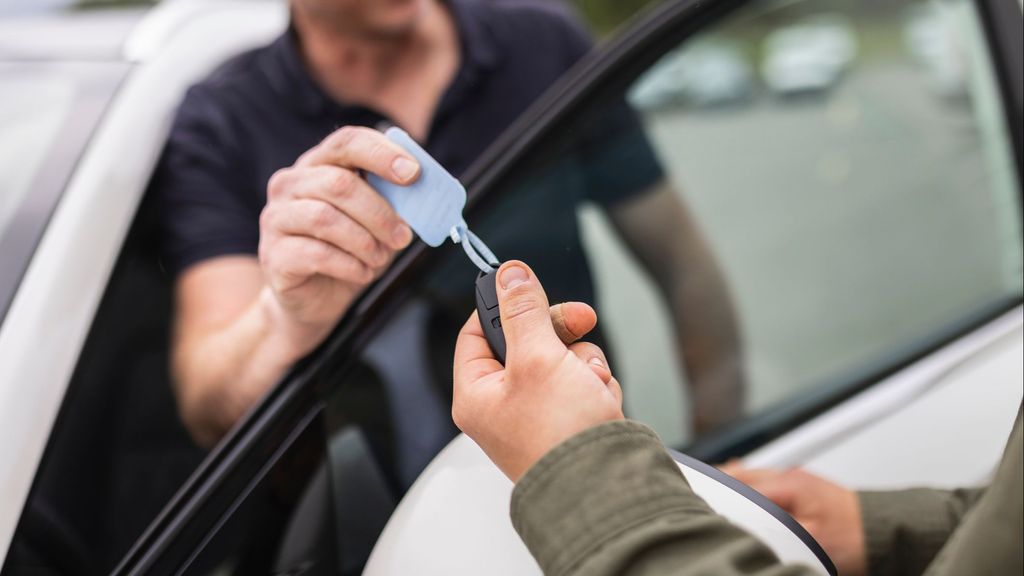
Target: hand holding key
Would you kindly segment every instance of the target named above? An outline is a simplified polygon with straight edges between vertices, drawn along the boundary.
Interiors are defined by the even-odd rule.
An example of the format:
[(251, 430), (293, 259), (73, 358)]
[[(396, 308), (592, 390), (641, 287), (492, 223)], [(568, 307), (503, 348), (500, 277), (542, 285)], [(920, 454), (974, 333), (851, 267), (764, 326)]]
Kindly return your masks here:
[(594, 344), (576, 341), (592, 329), (597, 321), (593, 308), (581, 303), (568, 303), (550, 308), (542, 286), (532, 271), (523, 262), (511, 261), (500, 266), (496, 291), (507, 345), (507, 361), (504, 366), (495, 358), (482, 330), (478, 315), (472, 315), (460, 332), (456, 346), (454, 369), (453, 419), (458, 427), (475, 440), (507, 476), (515, 481), (534, 463), (558, 444), (579, 432), (603, 422), (623, 418), (621, 388), (609, 369), (604, 353)]
[(389, 201), (396, 211), (429, 246), (438, 247), (450, 236), (455, 243), (461, 243), (468, 257), (482, 271), (476, 282), (476, 301), (484, 332), (494, 354), (502, 364), (505, 360), (505, 341), (500, 322), (498, 304), (495, 294), (494, 267), (498, 265), (497, 258), (480, 238), (471, 232), (462, 214), (467, 196), (464, 187), (405, 132), (393, 126), (386, 133), (387, 137), (413, 155), (422, 167), (421, 177), (412, 185), (397, 185), (374, 175), (368, 175), (368, 182)]
[(395, 184), (406, 185), (417, 180), (421, 169), (414, 158), (379, 132), (367, 128), (345, 127), (335, 132), (298, 159), (292, 167), (280, 170), (270, 180), (267, 191), (267, 202), (260, 219), (259, 259), (269, 287), (262, 296), (282, 328), (281, 333), (298, 358), (322, 340), (359, 293), (389, 265), (396, 252), (407, 246), (413, 237), (411, 231), (390, 205), (358, 173), (363, 170)]
[(621, 389), (609, 369), (605, 356), (598, 346), (576, 341), (596, 325), (596, 313), (584, 303), (568, 303), (549, 308), (546, 295), (530, 269), (523, 262), (511, 261), (494, 270), (498, 260), (482, 240), (471, 232), (461, 214), (467, 197), (461, 184), (402, 130), (392, 127), (386, 136), (414, 156), (422, 168), (421, 178), (411, 185), (398, 185), (370, 174), (368, 180), (427, 244), (437, 247), (449, 236), (462, 245), (468, 257), (481, 271), (475, 286), (478, 312), (465, 324), (458, 338), (455, 355), (453, 418), (456, 424), (482, 447), (492, 460), (514, 481), (551, 448), (576, 433), (604, 421), (622, 418)]

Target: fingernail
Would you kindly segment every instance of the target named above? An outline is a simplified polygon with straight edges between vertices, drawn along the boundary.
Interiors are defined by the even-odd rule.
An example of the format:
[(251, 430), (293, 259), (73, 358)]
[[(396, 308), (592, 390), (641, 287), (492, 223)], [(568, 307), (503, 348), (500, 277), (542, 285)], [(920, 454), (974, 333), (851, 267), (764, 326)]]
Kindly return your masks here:
[(593, 365), (603, 368), (606, 368), (606, 365), (600, 358), (596, 357), (592, 357), (588, 362)]
[(505, 290), (509, 290), (528, 281), (529, 276), (526, 270), (518, 266), (509, 266), (502, 271), (498, 279)]
[(407, 225), (403, 223), (396, 226), (393, 231), (393, 238), (396, 244), (402, 247), (406, 246), (411, 240), (411, 231)]
[(411, 180), (416, 175), (418, 168), (417, 164), (411, 160), (401, 156), (399, 156), (392, 162), (392, 169), (394, 173), (401, 181), (405, 182)]

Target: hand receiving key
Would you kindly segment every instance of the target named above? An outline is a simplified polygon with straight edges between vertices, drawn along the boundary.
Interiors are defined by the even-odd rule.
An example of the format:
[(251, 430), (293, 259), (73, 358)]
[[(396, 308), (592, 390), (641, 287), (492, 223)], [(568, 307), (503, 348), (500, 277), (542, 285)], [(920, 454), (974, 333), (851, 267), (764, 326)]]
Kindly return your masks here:
[(607, 421), (623, 418), (621, 388), (612, 374), (602, 350), (594, 344), (576, 341), (595, 327), (597, 318), (592, 308), (582, 303), (566, 303), (550, 308), (542, 286), (532, 271), (522, 262), (510, 261), (498, 269), (496, 295), (501, 305), (501, 322), (508, 341), (507, 363), (503, 366), (494, 357), (482, 330), (479, 317), (473, 314), (460, 333), (455, 350), (453, 418), (457, 426), (476, 441), (509, 478), (515, 481), (534, 463), (559, 443), (588, 428)]

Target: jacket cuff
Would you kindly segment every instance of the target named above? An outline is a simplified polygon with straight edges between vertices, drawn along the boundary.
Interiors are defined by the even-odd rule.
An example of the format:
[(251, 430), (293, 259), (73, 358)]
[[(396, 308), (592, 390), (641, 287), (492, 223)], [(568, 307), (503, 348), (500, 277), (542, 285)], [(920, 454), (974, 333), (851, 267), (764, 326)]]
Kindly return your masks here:
[(669, 456), (657, 435), (648, 426), (624, 420), (602, 424), (578, 434), (556, 447), (528, 470), (514, 488), (511, 505), (513, 525), (545, 573), (550, 576), (563, 574), (627, 531), (672, 511), (712, 513), (706, 503), (693, 493), (674, 460)]
[(863, 527), (868, 571), (873, 576), (904, 575), (921, 574), (945, 544), (957, 524), (957, 518), (950, 512), (950, 492), (926, 489), (911, 489), (897, 491), (873, 492), (867, 491), (858, 493)]

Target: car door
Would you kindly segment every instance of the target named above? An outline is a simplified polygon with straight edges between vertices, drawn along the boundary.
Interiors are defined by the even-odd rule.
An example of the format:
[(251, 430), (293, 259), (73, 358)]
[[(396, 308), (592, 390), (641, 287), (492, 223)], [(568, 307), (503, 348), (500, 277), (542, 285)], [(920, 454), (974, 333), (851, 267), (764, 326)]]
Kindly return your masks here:
[[(652, 424), (667, 444), (713, 462), (747, 454), (930, 360), (992, 325), (1012, 336), (1018, 333), (1021, 298), (1021, 8), (1012, 0), (937, 3), (859, 2), (836, 0), (683, 2), (657, 5), (617, 39), (578, 65), (489, 150), (465, 179), (471, 192), (466, 219), (501, 257), (529, 261), (555, 300), (585, 300), (598, 309), (601, 341), (624, 388), (627, 415)], [(460, 325), (471, 312), (474, 270), (456, 246), (430, 250), (421, 244), (410, 248), (362, 298), (318, 351), (302, 362), (221, 443), (126, 557), (118, 573), (358, 573), (395, 505), (428, 461), (456, 432), (449, 419), (451, 348)]]

